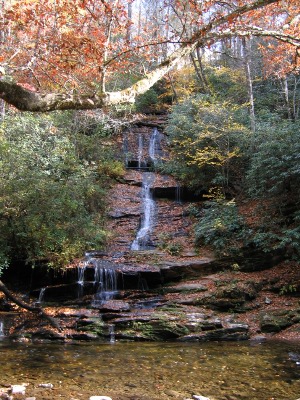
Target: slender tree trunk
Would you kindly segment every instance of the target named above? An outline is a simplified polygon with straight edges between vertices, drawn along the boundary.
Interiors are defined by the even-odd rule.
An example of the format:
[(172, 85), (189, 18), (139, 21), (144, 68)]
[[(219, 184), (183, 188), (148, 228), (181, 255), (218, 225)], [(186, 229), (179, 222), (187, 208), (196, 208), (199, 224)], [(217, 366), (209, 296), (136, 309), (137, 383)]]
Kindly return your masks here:
[(128, 25), (126, 35), (126, 39), (129, 44), (131, 43), (132, 35), (132, 2), (128, 2), (127, 10), (128, 14)]
[(208, 93), (210, 92), (207, 81), (204, 74), (202, 62), (202, 58), (200, 53), (200, 49), (201, 48), (197, 47), (195, 53), (196, 53), (196, 57), (195, 57), (193, 52), (192, 51), (190, 55), (196, 74), (196, 75), (201, 85), (201, 89), (205, 92)]
[(178, 97), (175, 86), (174, 85), (173, 79), (171, 75), (172, 74), (168, 74), (168, 75), (170, 82), (171, 87), (174, 97), (174, 101), (177, 105), (178, 103)]
[(293, 98), (293, 114), (295, 121), (298, 120), (299, 116), (299, 111), (300, 103), (299, 98), (297, 102), (297, 91), (298, 85), (300, 81), (300, 80), (298, 77), (294, 76), (294, 81)]
[(288, 80), (286, 76), (281, 80), (282, 89), (284, 97), (288, 119), (291, 120), (292, 118), (290, 104), (289, 93)]
[(244, 61), (244, 64), (247, 82), (248, 88), (249, 101), (250, 109), (250, 124), (252, 132), (254, 133), (256, 129), (255, 114), (255, 108), (254, 99), (253, 88), (251, 72), (250, 63), (250, 44), (249, 42), (247, 43), (245, 38), (243, 38)]

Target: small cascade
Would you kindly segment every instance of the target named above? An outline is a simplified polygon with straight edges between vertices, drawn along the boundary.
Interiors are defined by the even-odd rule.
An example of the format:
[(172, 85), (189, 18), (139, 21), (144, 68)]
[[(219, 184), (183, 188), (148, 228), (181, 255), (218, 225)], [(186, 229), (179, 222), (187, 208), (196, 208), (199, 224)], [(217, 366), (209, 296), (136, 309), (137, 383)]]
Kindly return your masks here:
[(4, 331), (4, 325), (3, 321), (0, 321), (0, 338), (3, 338), (5, 336)]
[(149, 156), (150, 158), (153, 162), (155, 165), (156, 157), (156, 148), (158, 135), (158, 131), (157, 128), (154, 128), (153, 132), (150, 138), (149, 147)]
[(110, 300), (114, 298), (118, 292), (117, 287), (117, 276), (116, 269), (112, 267), (99, 258), (93, 257), (88, 256), (85, 261), (78, 266), (78, 278), (77, 282), (79, 286), (78, 297), (82, 297), (84, 293), (84, 286), (87, 281), (85, 275), (87, 267), (94, 269), (94, 274), (93, 281), (88, 281), (93, 285), (95, 289), (95, 293), (94, 298), (92, 304), (97, 305), (101, 304), (106, 301)]
[(83, 295), (85, 272), (85, 271), (87, 267), (87, 262), (85, 262), (83, 263), (78, 265), (78, 278), (77, 282), (78, 286), (78, 298), (82, 297)]
[(109, 335), (110, 343), (115, 343), (116, 339), (115, 341), (115, 326), (114, 324), (110, 324), (108, 327), (109, 331)]
[(161, 150), (160, 145), (160, 134), (157, 128), (154, 128), (152, 134), (150, 138), (149, 145), (149, 156), (154, 166), (156, 165), (157, 161), (160, 157)]
[(46, 289), (46, 287), (42, 288), (40, 290), (39, 296), (37, 301), (39, 304), (43, 303)]
[(140, 228), (137, 233), (137, 235), (131, 246), (131, 250), (146, 250), (151, 248), (150, 238), (150, 234), (153, 226), (155, 213), (155, 202), (152, 195), (151, 190), (151, 186), (155, 177), (154, 173), (146, 172), (145, 171), (142, 188), (143, 210), (143, 214)]
[(181, 204), (182, 204), (181, 197), (181, 186), (178, 184), (177, 183), (175, 195), (175, 199), (176, 203)]
[(117, 280), (116, 269), (104, 267), (96, 261), (95, 265), (94, 284), (96, 288), (96, 292), (93, 303), (94, 305), (101, 304), (106, 301), (113, 299), (116, 295), (118, 293), (117, 288)]

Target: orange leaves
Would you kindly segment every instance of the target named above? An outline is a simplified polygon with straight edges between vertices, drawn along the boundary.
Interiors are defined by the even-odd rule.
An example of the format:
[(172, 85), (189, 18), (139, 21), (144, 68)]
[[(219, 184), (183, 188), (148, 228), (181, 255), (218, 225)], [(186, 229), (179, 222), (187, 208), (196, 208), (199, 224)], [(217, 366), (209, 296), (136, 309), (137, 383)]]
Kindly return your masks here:
[[(289, 35), (299, 36), (300, 7), (297, 0), (283, 0), (254, 10), (250, 9), (251, 3), (261, 5), (269, 3), (272, 0), (242, 0), (230, 1), (204, 0), (159, 0), (152, 2), (117, 0), (11, 0), (6, 2), (2, 9), (0, 4), (1, 51), (2, 63), (12, 76), (19, 80), (28, 80), (29, 85), (39, 83), (42, 87), (57, 86), (65, 87), (67, 79), (68, 87), (74, 87), (89, 82), (93, 83), (102, 81), (101, 73), (105, 70), (107, 81), (114, 78), (117, 71), (130, 71), (137, 75), (146, 73), (152, 68), (152, 64), (158, 64), (182, 43), (200, 41), (205, 48), (217, 42), (222, 34), (235, 35), (242, 29), (250, 32), (254, 25), (256, 29), (279, 30)], [(287, 60), (291, 64), (296, 54), (287, 43), (273, 48), (266, 41), (266, 54), (274, 64), (279, 65)], [(237, 7), (248, 7), (246, 14)]]

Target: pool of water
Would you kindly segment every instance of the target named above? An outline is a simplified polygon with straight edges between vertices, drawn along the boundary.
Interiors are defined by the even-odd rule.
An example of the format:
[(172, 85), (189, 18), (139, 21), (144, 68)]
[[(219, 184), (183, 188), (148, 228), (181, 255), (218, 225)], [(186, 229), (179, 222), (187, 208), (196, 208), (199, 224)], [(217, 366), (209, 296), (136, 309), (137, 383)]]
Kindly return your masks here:
[[(26, 397), (35, 396), (37, 400), (48, 399), (88, 399), (92, 395), (108, 395), (114, 400), (140, 400), (187, 399), (196, 394), (208, 397), (213, 400), (234, 400), (239, 399), (250, 400), (297, 400), (300, 396), (300, 366), (297, 361), (300, 356), (300, 344), (292, 343), (266, 343), (252, 345), (248, 343), (128, 343), (46, 344), (28, 344), (12, 343), (2, 339), (0, 343), (0, 385), (27, 383)], [(38, 387), (42, 383), (53, 383), (52, 390)]]

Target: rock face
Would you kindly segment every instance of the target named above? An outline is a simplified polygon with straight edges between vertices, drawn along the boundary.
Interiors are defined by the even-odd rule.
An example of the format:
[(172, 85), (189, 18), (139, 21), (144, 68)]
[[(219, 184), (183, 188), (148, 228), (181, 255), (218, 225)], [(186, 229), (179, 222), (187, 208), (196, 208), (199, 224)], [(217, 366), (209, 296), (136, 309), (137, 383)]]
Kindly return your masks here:
[[(259, 262), (260, 277), (253, 280), (250, 273), (233, 271), (234, 260), (216, 261), (210, 252), (206, 250), (199, 254), (194, 250), (193, 219), (188, 212), (191, 202), (201, 202), (201, 196), (196, 196), (183, 188), (179, 189), (178, 183), (172, 178), (151, 171), (151, 185), (148, 193), (155, 204), (151, 203), (151, 218), (146, 231), (146, 248), (131, 249), (148, 211), (144, 204), (145, 198), (143, 190), (144, 174), (148, 174), (166, 154), (164, 135), (150, 125), (133, 128), (125, 134), (123, 141), (124, 161), (128, 168), (122, 183), (117, 183), (110, 191), (107, 229), (111, 234), (106, 251), (87, 251), (85, 256), (76, 267), (69, 268), (61, 274), (50, 271), (38, 271), (31, 275), (32, 284), (37, 287), (30, 292), (35, 300), (51, 309), (67, 333), (56, 333), (44, 327), (36, 328), (32, 337), (47, 340), (120, 340), (173, 340), (184, 341), (233, 340), (246, 340), (253, 336), (262, 339), (291, 327), (297, 330), (300, 320), (300, 310), (286, 311), (276, 303), (270, 290), (270, 283), (263, 271), (268, 265)], [(11, 317), (5, 323), (5, 332), (11, 331), (14, 335), (18, 335)], [(3, 307), (2, 311), (10, 311), (7, 301)], [(265, 297), (270, 298), (270, 302), (265, 302)], [(251, 270), (247, 261), (247, 271)]]

